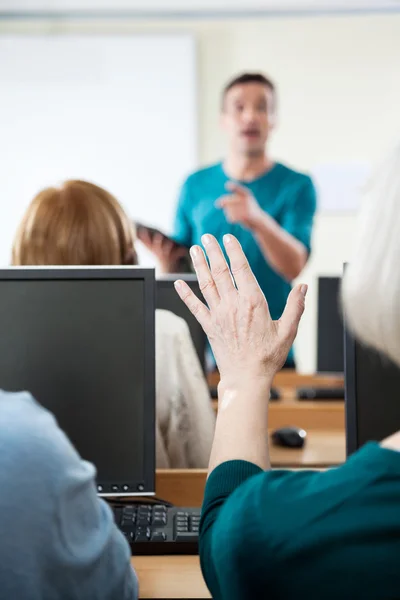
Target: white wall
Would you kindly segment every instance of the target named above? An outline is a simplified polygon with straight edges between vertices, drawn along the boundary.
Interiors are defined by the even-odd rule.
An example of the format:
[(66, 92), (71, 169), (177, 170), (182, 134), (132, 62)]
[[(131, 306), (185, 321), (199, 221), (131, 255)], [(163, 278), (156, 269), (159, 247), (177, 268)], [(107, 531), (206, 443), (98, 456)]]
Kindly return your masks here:
[[(199, 46), (199, 73), (200, 151), (201, 162), (206, 163), (220, 157), (223, 151), (223, 143), (218, 126), (218, 111), (221, 87), (231, 75), (241, 70), (260, 69), (268, 73), (278, 83), (280, 102), (280, 125), (272, 145), (275, 156), (301, 169), (309, 170), (318, 162), (357, 161), (373, 163), (396, 141), (399, 131), (400, 83), (400, 15), (312, 17), (256, 20), (196, 21), (159, 23), (107, 22), (46, 25), (42, 23), (0, 23), (0, 31), (15, 29), (43, 32), (47, 27), (54, 31), (86, 30), (103, 32), (183, 29), (196, 33)], [(315, 368), (316, 278), (318, 274), (340, 274), (343, 262), (350, 257), (354, 215), (320, 215), (316, 219), (313, 255), (302, 279), (311, 284), (306, 312), (296, 348), (301, 371), (310, 372)]]
[(126, 10), (170, 13), (168, 12), (184, 11), (188, 13), (201, 13), (205, 11), (237, 11), (246, 12), (254, 10), (261, 11), (306, 11), (327, 10), (331, 11), (350, 10), (365, 10), (372, 9), (377, 10), (394, 9), (398, 8), (397, 0), (246, 0), (245, 6), (242, 0), (190, 0), (189, 4), (187, 0), (1, 0), (0, 6), (3, 10), (16, 11), (31, 11), (35, 10), (60, 12), (74, 10)]

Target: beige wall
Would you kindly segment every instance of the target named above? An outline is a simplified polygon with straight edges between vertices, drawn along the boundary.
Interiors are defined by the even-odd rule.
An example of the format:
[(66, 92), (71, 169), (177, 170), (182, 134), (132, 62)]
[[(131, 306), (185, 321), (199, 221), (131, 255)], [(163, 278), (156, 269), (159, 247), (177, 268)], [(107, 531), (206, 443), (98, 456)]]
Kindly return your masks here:
[[(202, 164), (220, 158), (223, 151), (223, 142), (218, 127), (218, 110), (221, 87), (231, 75), (241, 70), (260, 69), (270, 74), (278, 83), (280, 100), (280, 123), (272, 145), (274, 156), (301, 169), (310, 170), (316, 163), (361, 160), (372, 164), (397, 140), (400, 118), (400, 15), (287, 18), (237, 21), (233, 20), (149, 23), (113, 22), (48, 25), (44, 23), (0, 23), (0, 31), (71, 31), (134, 32), (158, 30), (175, 32), (179, 30), (191, 31), (197, 36), (199, 51), (199, 156)], [(338, 274), (350, 254), (355, 215), (335, 215), (319, 214), (316, 221), (312, 258), (302, 278), (311, 284), (306, 315), (299, 334), (297, 352), (300, 370), (311, 373), (315, 367), (316, 275), (321, 274)]]

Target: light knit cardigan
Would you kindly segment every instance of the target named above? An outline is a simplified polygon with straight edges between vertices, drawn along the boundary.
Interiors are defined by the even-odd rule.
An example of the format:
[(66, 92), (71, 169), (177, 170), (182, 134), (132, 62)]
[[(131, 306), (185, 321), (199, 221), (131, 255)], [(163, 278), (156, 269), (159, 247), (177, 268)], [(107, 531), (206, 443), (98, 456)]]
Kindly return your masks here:
[(156, 460), (157, 468), (206, 468), (208, 465), (215, 425), (215, 417), (206, 380), (190, 335), (189, 329), (185, 321), (169, 311), (156, 310)]

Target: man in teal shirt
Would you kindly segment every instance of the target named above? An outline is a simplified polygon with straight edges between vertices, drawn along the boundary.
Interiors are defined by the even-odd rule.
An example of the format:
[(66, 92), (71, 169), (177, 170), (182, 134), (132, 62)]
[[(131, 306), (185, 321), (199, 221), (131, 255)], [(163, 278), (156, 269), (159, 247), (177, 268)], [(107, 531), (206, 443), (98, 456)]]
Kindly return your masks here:
[[(280, 319), (291, 287), (291, 283), (303, 269), (309, 256), (313, 220), (316, 207), (316, 193), (310, 177), (271, 160), (266, 149), (268, 139), (276, 120), (276, 91), (273, 83), (261, 74), (244, 74), (231, 81), (223, 91), (221, 121), (228, 138), (228, 151), (224, 161), (200, 170), (189, 176), (183, 186), (177, 207), (173, 239), (186, 247), (201, 243), (201, 236), (205, 233), (212, 233), (220, 243), (224, 234), (231, 233), (238, 238), (269, 305), (272, 319)], [(164, 256), (158, 255), (164, 269), (173, 272), (176, 256), (171, 246), (164, 245)], [(292, 351), (288, 358), (287, 366), (294, 366)]]

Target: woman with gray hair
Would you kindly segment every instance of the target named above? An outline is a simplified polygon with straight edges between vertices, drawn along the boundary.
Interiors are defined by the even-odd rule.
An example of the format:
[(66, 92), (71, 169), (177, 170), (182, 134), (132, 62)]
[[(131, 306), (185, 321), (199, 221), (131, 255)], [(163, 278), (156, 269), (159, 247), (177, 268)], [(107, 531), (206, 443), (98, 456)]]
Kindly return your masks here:
[[(203, 574), (214, 600), (278, 599), (393, 600), (400, 598), (400, 431), (379, 443), (369, 442), (340, 467), (323, 472), (271, 470), (268, 447), (268, 399), (273, 377), (283, 364), (295, 338), (304, 307), (307, 286), (293, 288), (280, 321), (272, 321), (267, 304), (238, 242), (233, 236), (225, 236), (224, 244), (230, 263), (230, 270), (215, 238), (206, 234), (202, 239), (209, 261), (209, 267), (202, 249), (196, 246), (190, 251), (207, 306), (196, 298), (183, 281), (175, 282), (178, 293), (202, 325), (209, 338), (221, 375), (218, 416), (203, 506), (200, 536), (200, 555)], [(350, 325), (360, 340), (387, 354), (400, 365), (400, 180), (400, 147), (371, 185), (361, 211), (355, 254), (345, 276), (343, 297), (345, 311)]]

